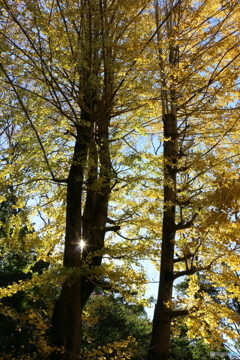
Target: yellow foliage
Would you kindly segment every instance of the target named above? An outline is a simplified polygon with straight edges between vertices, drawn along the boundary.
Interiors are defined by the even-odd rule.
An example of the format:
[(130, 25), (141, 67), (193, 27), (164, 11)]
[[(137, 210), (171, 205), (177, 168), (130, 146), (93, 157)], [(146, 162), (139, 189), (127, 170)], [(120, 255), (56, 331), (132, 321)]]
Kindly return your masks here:
[[(53, 1), (36, 1), (36, 6), (30, 1), (12, 2), (2, 1), (0, 33), (1, 43), (1, 82), (2, 92), (0, 100), (1, 149), (0, 202), (6, 201), (10, 195), (14, 197), (10, 215), (1, 222), (1, 257), (12, 251), (34, 254), (35, 261), (42, 260), (50, 263), (50, 267), (40, 275), (34, 273), (31, 279), (12, 283), (0, 289), (0, 298), (11, 296), (19, 291), (28, 292), (38, 285), (44, 292), (49, 285), (60, 287), (65, 280), (70, 284), (83, 273), (93, 284), (106, 277), (110, 287), (124, 295), (128, 301), (146, 304), (144, 294), (148, 280), (143, 267), (143, 260), (151, 261), (159, 270), (161, 253), (163, 213), (175, 205), (177, 235), (175, 239), (176, 259), (173, 276), (177, 276), (184, 271), (191, 275), (186, 296), (166, 303), (176, 309), (186, 307), (191, 313), (186, 321), (190, 337), (204, 337), (211, 342), (221, 342), (224, 334), (231, 338), (237, 335), (222, 319), (239, 324), (239, 319), (227, 306), (228, 297), (240, 297), (238, 273), (240, 269), (239, 211), (240, 207), (239, 163), (239, 16), (240, 6), (238, 1), (228, 2), (209, 0), (202, 2), (187, 0), (181, 3), (165, 22), (165, 2), (159, 2), (162, 7), (159, 20), (162, 24), (157, 35), (152, 1), (105, 1), (104, 23), (101, 24), (99, 12), (93, 12), (97, 2), (90, 0), (91, 22), (87, 20), (85, 7), (75, 0), (68, 0), (62, 11), (66, 19)], [(86, 133), (91, 129), (91, 122), (81, 117), (84, 112), (98, 123), (105, 115), (105, 105), (109, 102), (110, 125), (108, 130), (111, 161), (103, 157), (102, 162), (111, 163), (113, 173), (110, 183), (108, 216), (113, 223), (122, 226), (118, 234), (106, 232), (105, 247), (86, 256), (79, 269), (63, 270), (62, 266), (66, 220), (67, 182), (79, 123), (84, 123)], [(82, 180), (82, 193), (78, 194), (82, 209), (79, 216), (85, 216), (83, 209), (87, 196), (87, 190), (103, 195), (107, 174), (97, 175), (99, 156), (91, 148), (81, 164), (84, 174)], [(110, 344), (89, 354), (89, 358), (105, 359), (105, 354), (113, 354), (112, 359), (128, 359), (131, 355), (125, 349), (133, 339), (126, 342)], [(40, 335), (39, 346), (47, 355), (51, 350), (43, 338), (46, 326), (38, 314), (32, 311), (25, 320), (33, 324)], [(219, 304), (202, 291), (198, 274), (203, 272), (216, 289), (227, 289), (218, 293)], [(163, 115), (175, 112), (178, 123), (176, 140), (163, 132)], [(176, 142), (176, 156), (164, 160), (163, 147)], [(175, 190), (176, 201), (164, 201), (164, 188)], [(163, 174), (166, 167), (173, 167), (177, 174), (175, 183)], [(105, 146), (98, 141), (99, 133), (94, 130), (91, 136), (98, 151)], [(90, 266), (93, 257), (104, 257), (101, 266)], [(83, 311), (83, 319), (94, 324), (98, 319)], [(29, 232), (21, 240), (20, 231), (25, 225)], [(87, 97), (83, 84), (83, 73), (87, 75)], [(91, 230), (104, 233), (106, 229), (94, 225)], [(112, 78), (108, 88), (104, 88), (110, 74)], [(6, 309), (6, 315), (11, 316), (11, 309)], [(87, 174), (92, 168), (92, 180)], [(138, 297), (128, 294), (138, 291)]]

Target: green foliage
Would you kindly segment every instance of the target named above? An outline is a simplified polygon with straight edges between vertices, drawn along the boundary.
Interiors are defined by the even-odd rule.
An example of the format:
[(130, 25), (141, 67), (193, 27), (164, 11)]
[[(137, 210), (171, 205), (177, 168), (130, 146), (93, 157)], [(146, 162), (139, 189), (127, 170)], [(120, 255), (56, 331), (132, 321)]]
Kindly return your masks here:
[[(83, 358), (85, 353), (91, 353), (94, 349), (103, 347), (108, 344), (114, 344), (114, 342), (123, 343), (130, 338), (135, 339), (135, 341), (129, 343), (126, 350), (131, 350), (133, 355), (128, 359), (134, 360), (138, 359), (146, 353), (150, 340), (151, 324), (142, 305), (129, 304), (120, 296), (114, 296), (101, 291), (93, 295), (87, 304), (85, 310), (85, 319), (83, 322), (83, 342), (82, 346)], [(106, 359), (112, 359), (113, 353), (107, 355), (105, 353)]]
[[(210, 347), (202, 340), (190, 340), (187, 336), (187, 327), (182, 325), (181, 324), (181, 319), (179, 319), (178, 325), (180, 329), (178, 336), (172, 336), (170, 346), (170, 353), (171, 355), (169, 360), (218, 360), (218, 357), (212, 356), (210, 354)], [(214, 351), (227, 351), (224, 349), (220, 350)]]
[[(21, 291), (13, 292), (10, 296), (2, 298), (0, 304), (0, 321), (1, 325), (0, 338), (0, 359), (22, 359), (42, 359), (42, 355), (39, 349), (39, 341), (41, 337), (47, 337), (48, 330), (46, 325), (49, 321), (47, 311), (51, 310), (52, 303), (57, 294), (57, 289), (53, 286), (43, 293), (38, 285), (28, 291)], [(7, 220), (10, 215), (17, 216), (22, 210), (16, 211), (14, 208), (13, 197), (8, 197), (1, 205), (1, 215), (0, 258), (0, 288), (10, 288), (15, 284), (20, 284), (31, 279), (33, 273), (41, 273), (50, 265), (46, 262), (42, 261), (36, 261), (36, 255), (33, 248), (31, 253), (25, 251), (25, 242), (27, 234), (32, 233), (33, 230), (29, 231), (26, 225), (22, 224), (16, 233), (14, 226), (7, 229)], [(18, 237), (18, 244), (17, 249), (13, 247), (9, 238), (13, 241), (12, 234)]]
[[(58, 291), (56, 287), (52, 286), (44, 289), (44, 292), (38, 285), (27, 291), (18, 291), (10, 297), (1, 298), (0, 309), (1, 334), (0, 339), (0, 359), (33, 359), (42, 359), (43, 354), (39, 346), (40, 343), (45, 342), (48, 338), (50, 314), (52, 309), (53, 303)], [(12, 251), (4, 254), (5, 258), (1, 257), (0, 280), (0, 287), (10, 287), (14, 284), (21, 284), (21, 282), (32, 279), (32, 273), (40, 273), (50, 265), (42, 261), (34, 262), (29, 255), (23, 251), (19, 253)], [(26, 270), (31, 267), (26, 273)]]

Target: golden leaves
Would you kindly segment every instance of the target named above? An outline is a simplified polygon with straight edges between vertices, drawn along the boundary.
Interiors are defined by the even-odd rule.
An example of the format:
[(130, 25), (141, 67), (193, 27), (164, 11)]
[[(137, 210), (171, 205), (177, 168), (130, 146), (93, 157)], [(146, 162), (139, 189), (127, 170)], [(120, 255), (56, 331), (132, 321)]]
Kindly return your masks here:
[[(127, 290), (137, 290), (143, 295), (147, 279), (141, 268), (142, 259), (151, 259), (159, 269), (163, 207), (174, 203), (163, 204), (163, 168), (165, 162), (161, 154), (167, 137), (162, 134), (162, 114), (175, 110), (178, 120), (178, 138), (167, 142), (176, 141), (178, 149), (176, 157), (168, 160), (168, 166), (172, 166), (177, 174), (176, 196), (177, 222), (185, 224), (197, 214), (191, 227), (177, 232), (176, 251), (180, 257), (193, 253), (193, 258), (176, 264), (175, 271), (182, 271), (199, 267), (207, 269), (207, 277), (220, 287), (224, 285), (229, 293), (219, 295), (219, 300), (225, 304), (230, 293), (239, 294), (238, 286), (230, 282), (240, 282), (233, 274), (239, 270), (239, 128), (237, 97), (239, 88), (239, 5), (229, 6), (215, 0), (201, 2), (185, 1), (173, 15), (173, 25), (170, 32), (168, 21), (160, 28), (159, 39), (146, 43), (155, 29), (151, 1), (107, 1), (103, 20), (96, 1), (90, 1), (92, 15), (88, 22), (85, 7), (73, 0), (69, 0), (61, 10), (51, 1), (37, 2), (37, 7), (26, 1), (13, 6), (7, 29), (1, 25), (0, 30), (5, 42), (2, 57), (8, 73), (15, 85), (41, 141), (39, 142), (7, 79), (2, 82), (4, 91), (1, 101), (1, 125), (7, 125), (2, 136), (1, 161), (1, 202), (6, 201), (5, 182), (13, 187), (18, 199), (13, 209), (24, 211), (8, 218), (7, 224), (1, 223), (7, 236), (0, 242), (10, 249), (19, 250), (18, 235), (22, 225), (37, 221), (35, 233), (25, 235), (23, 252), (33, 251), (38, 259), (51, 262), (53, 269), (40, 276), (34, 275), (32, 280), (12, 284), (1, 290), (1, 297), (10, 296), (19, 291), (27, 291), (36, 286), (58, 285), (70, 275), (60, 271), (57, 265), (62, 261), (62, 248), (65, 225), (65, 209), (66, 185), (52, 181), (49, 167), (57, 179), (66, 179), (70, 168), (77, 124), (86, 120), (80, 118), (84, 112), (98, 123), (105, 115), (105, 105), (110, 104), (111, 125), (108, 138), (111, 143), (112, 166), (116, 172), (116, 182), (113, 186), (109, 214), (121, 227), (122, 238), (113, 235), (106, 240), (106, 249), (97, 255), (104, 255), (103, 266), (92, 270), (93, 281), (104, 275), (130, 301), (145, 301), (129, 296)], [(196, 274), (190, 280), (187, 299), (181, 299), (178, 305), (195, 306), (199, 308), (197, 315), (205, 319), (205, 323), (192, 315), (188, 320), (189, 336), (207, 336), (211, 330), (213, 340), (221, 339), (216, 327), (229, 334), (220, 321), (224, 317), (234, 322), (233, 313), (228, 311), (227, 306), (214, 304), (211, 298), (200, 291), (201, 284)], [(92, 354), (100, 359), (113, 350), (127, 347), (125, 343), (115, 343)], [(101, 175), (88, 187), (93, 191), (102, 190), (105, 178)], [(95, 160), (89, 154), (84, 169), (94, 168)], [(83, 178), (83, 193), (81, 201), (85, 202), (87, 181), (86, 174)], [(118, 354), (118, 359), (130, 356), (122, 350)], [(97, 145), (98, 130), (91, 135)], [(35, 313), (30, 313), (29, 318), (36, 321)], [(17, 16), (22, 21), (23, 29), (16, 20)], [(40, 343), (48, 353), (47, 344)], [(170, 48), (174, 56), (170, 63)], [(174, 190), (175, 183), (167, 184)]]

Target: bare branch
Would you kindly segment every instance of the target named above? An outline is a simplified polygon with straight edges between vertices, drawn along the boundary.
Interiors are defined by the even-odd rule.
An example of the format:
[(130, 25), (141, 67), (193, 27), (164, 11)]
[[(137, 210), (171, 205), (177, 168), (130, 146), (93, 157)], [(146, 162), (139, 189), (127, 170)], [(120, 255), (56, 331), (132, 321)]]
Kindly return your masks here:
[(107, 232), (111, 231), (116, 232), (121, 229), (121, 227), (117, 225), (115, 226), (106, 226), (103, 230), (103, 232)]
[(198, 214), (199, 213), (195, 213), (192, 218), (192, 219), (185, 223), (181, 222), (175, 225), (175, 229), (176, 231), (189, 228), (192, 226), (194, 221)]
[(173, 274), (173, 280), (175, 280), (180, 277), (188, 275), (192, 275), (200, 271), (209, 269), (211, 265), (207, 265), (209, 266), (201, 267), (193, 267), (187, 270), (176, 272)]
[(190, 314), (198, 310), (198, 307), (194, 306), (192, 308), (188, 309), (176, 310), (172, 310), (171, 313), (171, 317), (172, 319), (180, 316), (185, 316)]

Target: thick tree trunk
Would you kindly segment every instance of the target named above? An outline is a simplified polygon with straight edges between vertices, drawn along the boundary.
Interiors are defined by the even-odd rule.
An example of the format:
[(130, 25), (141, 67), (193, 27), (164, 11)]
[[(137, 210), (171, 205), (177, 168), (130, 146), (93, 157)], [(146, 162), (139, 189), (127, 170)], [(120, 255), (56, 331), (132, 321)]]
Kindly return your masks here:
[(157, 302), (155, 308), (153, 323), (152, 336), (151, 342), (147, 358), (149, 360), (167, 360), (169, 357), (171, 318), (171, 307), (173, 283), (174, 250), (175, 230), (175, 200), (176, 178), (177, 148), (177, 141), (176, 137), (177, 131), (177, 123), (176, 116), (172, 114), (168, 114), (163, 117), (164, 129), (164, 163), (164, 209), (162, 231), (162, 248), (161, 259), (160, 280), (158, 296)]
[[(86, 268), (81, 270), (82, 265), (87, 257), (92, 253), (103, 248), (105, 231), (107, 219), (108, 200), (110, 191), (110, 184), (112, 173), (110, 159), (108, 135), (109, 117), (98, 119), (96, 137), (96, 123), (92, 120), (93, 125), (79, 128), (77, 132), (77, 139), (74, 151), (73, 159), (68, 178), (67, 199), (66, 231), (64, 257), (64, 266), (66, 269), (76, 269), (77, 273), (66, 278), (63, 284), (60, 296), (55, 305), (52, 318), (51, 343), (58, 349), (50, 354), (50, 360), (73, 360), (79, 358), (80, 348), (82, 335), (81, 330), (81, 315), (82, 309), (89, 298), (95, 286)], [(93, 256), (88, 265), (89, 268), (100, 265), (102, 260), (102, 255)], [(81, 239), (86, 243), (82, 253), (80, 249), (79, 243)], [(101, 187), (95, 182), (100, 179)], [(88, 160), (89, 165), (85, 166)], [(83, 198), (83, 191), (86, 193)], [(62, 353), (58, 350), (63, 349)], [(83, 190), (83, 181), (85, 182)]]
[[(79, 356), (81, 339), (81, 285), (80, 276), (71, 279), (67, 278), (63, 284), (60, 296), (55, 305), (52, 318), (51, 339), (51, 344), (57, 347), (58, 350), (53, 352), (50, 357), (51, 360), (72, 360)], [(84, 139), (84, 129), (79, 129), (77, 136), (72, 163), (69, 174), (67, 185), (67, 198), (66, 221), (65, 246), (64, 251), (64, 268), (80, 268), (81, 262), (81, 256), (78, 244), (81, 238), (82, 224), (81, 216), (82, 208), (82, 193), (84, 170), (82, 164), (87, 159), (87, 137)], [(58, 352), (61, 348), (65, 349), (63, 353)]]

